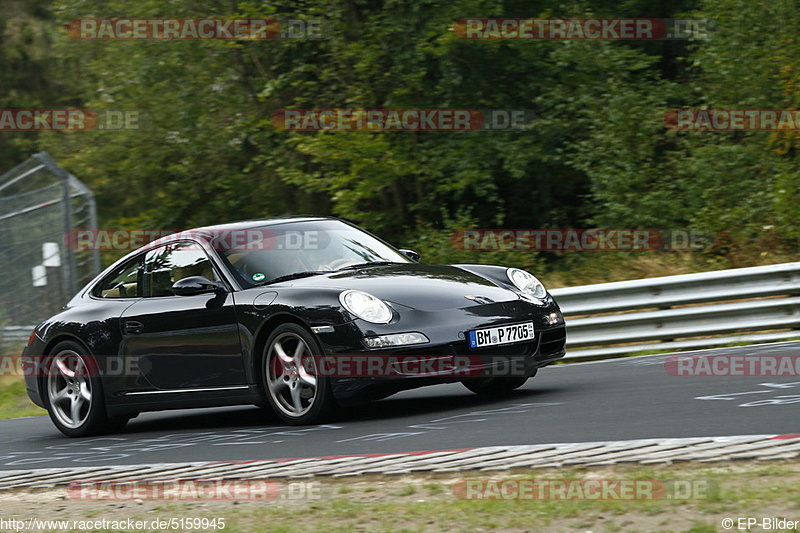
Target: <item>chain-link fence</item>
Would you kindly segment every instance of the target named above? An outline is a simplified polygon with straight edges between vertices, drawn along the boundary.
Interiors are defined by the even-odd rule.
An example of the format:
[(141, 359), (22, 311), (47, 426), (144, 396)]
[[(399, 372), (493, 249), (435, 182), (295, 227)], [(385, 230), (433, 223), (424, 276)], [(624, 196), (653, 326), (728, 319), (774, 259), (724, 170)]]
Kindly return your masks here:
[(6, 341), (15, 340), (21, 333), (26, 339), (31, 330), (27, 327), (55, 313), (89, 280), (100, 270), (98, 251), (75, 251), (68, 236), (79, 230), (96, 229), (96, 212), (93, 194), (86, 186), (71, 174), (58, 166), (46, 152), (40, 152), (0, 177), (0, 325)]

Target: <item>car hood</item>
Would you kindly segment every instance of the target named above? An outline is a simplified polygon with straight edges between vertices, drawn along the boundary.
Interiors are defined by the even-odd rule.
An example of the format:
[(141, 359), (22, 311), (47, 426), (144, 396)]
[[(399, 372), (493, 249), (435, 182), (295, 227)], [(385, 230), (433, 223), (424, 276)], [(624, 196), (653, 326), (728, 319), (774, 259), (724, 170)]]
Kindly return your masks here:
[(459, 308), (463, 308), (495, 302), (503, 302), (520, 299), (515, 292), (498, 286), (492, 282), (478, 275), (453, 266), (410, 263), (369, 267), (301, 279), (291, 282), (293, 286), (360, 290), (371, 294), (385, 301), (425, 311)]

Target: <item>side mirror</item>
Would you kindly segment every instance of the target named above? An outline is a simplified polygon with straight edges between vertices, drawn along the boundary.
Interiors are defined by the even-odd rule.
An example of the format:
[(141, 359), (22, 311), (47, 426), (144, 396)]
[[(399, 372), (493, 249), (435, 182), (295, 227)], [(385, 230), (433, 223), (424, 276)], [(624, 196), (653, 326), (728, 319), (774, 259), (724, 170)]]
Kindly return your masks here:
[(407, 249), (399, 249), (399, 251), (414, 262), (419, 262), (420, 258), (420, 254), (417, 252), (413, 250)]
[(224, 291), (224, 285), (219, 282), (212, 281), (202, 276), (189, 276), (174, 283), (170, 290), (176, 295), (183, 296), (188, 296), (207, 293), (218, 293)]

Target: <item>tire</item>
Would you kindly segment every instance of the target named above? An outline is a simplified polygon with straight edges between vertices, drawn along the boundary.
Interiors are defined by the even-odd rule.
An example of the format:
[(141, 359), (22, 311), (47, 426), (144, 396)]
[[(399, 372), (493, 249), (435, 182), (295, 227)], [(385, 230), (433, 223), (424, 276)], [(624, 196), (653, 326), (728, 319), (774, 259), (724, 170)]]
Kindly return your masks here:
[(43, 379), (43, 399), (51, 420), (58, 430), (66, 436), (75, 438), (92, 436), (120, 431), (128, 423), (128, 418), (109, 418), (106, 413), (106, 409), (102, 385), (95, 360), (84, 347), (74, 341), (62, 341), (55, 346), (48, 357), (47, 374)]
[(278, 326), (267, 339), (261, 361), (260, 378), (262, 391), (273, 411), (288, 425), (303, 425), (316, 424), (327, 420), (334, 412), (337, 407), (329, 378), (317, 375), (315, 359), (311, 356), (322, 355), (321, 348), (312, 335), (304, 328), (294, 323), (286, 323)]
[(463, 381), (462, 384), (469, 390), (475, 394), (489, 396), (497, 396), (509, 393), (525, 384), (529, 377), (495, 377), (493, 378), (488, 378), (468, 380)]

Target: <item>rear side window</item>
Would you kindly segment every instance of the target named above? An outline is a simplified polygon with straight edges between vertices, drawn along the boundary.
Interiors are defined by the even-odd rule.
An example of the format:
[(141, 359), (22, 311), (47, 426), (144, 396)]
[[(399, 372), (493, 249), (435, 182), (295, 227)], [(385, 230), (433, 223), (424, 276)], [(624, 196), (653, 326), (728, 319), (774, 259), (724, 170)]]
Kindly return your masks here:
[(95, 288), (92, 293), (94, 296), (102, 298), (138, 298), (142, 297), (143, 290), (143, 256), (140, 256), (125, 263), (102, 280)]

